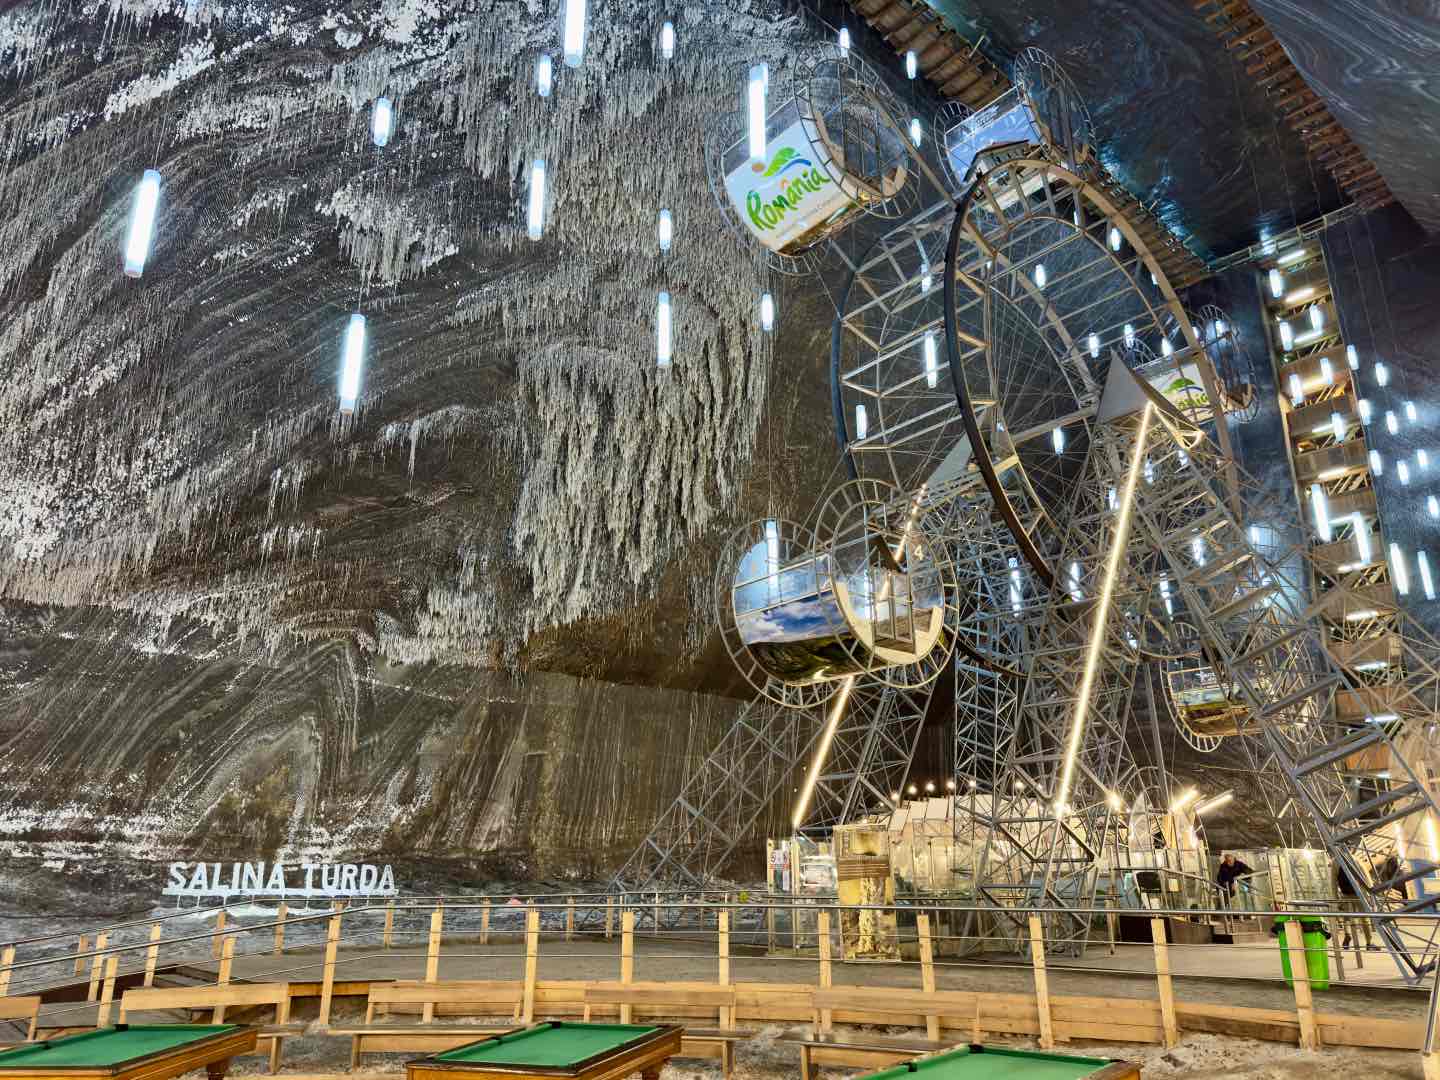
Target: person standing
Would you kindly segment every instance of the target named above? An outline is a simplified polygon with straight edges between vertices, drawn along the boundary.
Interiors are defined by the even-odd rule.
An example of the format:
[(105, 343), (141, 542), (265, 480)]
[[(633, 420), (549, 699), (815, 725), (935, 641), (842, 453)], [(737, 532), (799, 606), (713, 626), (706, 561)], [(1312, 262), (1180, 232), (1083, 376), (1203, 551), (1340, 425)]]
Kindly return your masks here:
[[(1372, 949), (1374, 945), (1371, 922), (1368, 918), (1356, 919), (1346, 918), (1345, 914), (1362, 912), (1367, 908), (1364, 899), (1351, 880), (1350, 876), (1342, 871), (1339, 862), (1332, 864), (1332, 881), (1335, 888), (1338, 902), (1338, 910), (1342, 913), (1340, 920), (1343, 932), (1342, 949), (1350, 947), (1352, 931), (1352, 923), (1358, 921), (1363, 930), (1366, 949)], [(1361, 872), (1357, 866), (1357, 873)]]
[(1238, 859), (1231, 853), (1226, 853), (1222, 859), (1217, 872), (1216, 882), (1221, 891), (1223, 901), (1228, 905), (1233, 898), (1236, 891), (1237, 879), (1254, 873), (1253, 869)]

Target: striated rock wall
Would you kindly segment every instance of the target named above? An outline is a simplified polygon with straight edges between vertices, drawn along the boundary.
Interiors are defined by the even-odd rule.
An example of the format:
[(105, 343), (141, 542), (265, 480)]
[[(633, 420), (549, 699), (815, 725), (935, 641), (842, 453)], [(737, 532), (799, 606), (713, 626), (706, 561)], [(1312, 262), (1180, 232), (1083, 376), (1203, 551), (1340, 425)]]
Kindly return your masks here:
[(327, 641), (258, 657), (191, 628), (137, 648), (135, 627), (107, 613), (9, 613), (0, 645), (0, 858), (163, 860), (382, 856), (405, 862), (464, 863), (504, 877), (603, 876), (628, 855), (740, 707), (731, 699), (687, 692), (611, 684), (540, 672), (521, 681), (501, 672), (454, 666), (371, 663), (354, 647)]

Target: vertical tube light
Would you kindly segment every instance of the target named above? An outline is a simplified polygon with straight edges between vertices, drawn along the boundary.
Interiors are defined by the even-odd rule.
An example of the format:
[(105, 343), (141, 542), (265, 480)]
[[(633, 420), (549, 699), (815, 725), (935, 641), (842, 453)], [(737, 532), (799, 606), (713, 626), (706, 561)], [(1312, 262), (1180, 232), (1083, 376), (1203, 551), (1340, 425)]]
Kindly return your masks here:
[(768, 67), (764, 62), (750, 66), (747, 87), (747, 112), (749, 153), (752, 164), (762, 164), (767, 153), (766, 112), (766, 98), (768, 79)]
[(844, 680), (818, 746), (792, 817), (792, 828), (798, 830), (808, 810), (821, 769), (826, 759), (855, 681), (855, 676), (851, 675)]
[(536, 89), (539, 96), (543, 98), (549, 98), (553, 84), (553, 64), (551, 56), (547, 53), (540, 55), (537, 61), (536, 70)]
[(661, 53), (663, 58), (668, 60), (674, 58), (676, 37), (673, 22), (667, 20), (661, 27)]
[(151, 247), (158, 204), (160, 174), (156, 169), (146, 169), (136, 189), (124, 255), (124, 272), (126, 277), (139, 278), (142, 274)]
[(530, 178), (527, 214), (527, 234), (531, 240), (539, 240), (543, 236), (546, 180), (546, 163), (544, 158), (537, 158), (532, 163)]
[(355, 312), (349, 318), (343, 341), (341, 370), (339, 384), (339, 412), (346, 416), (353, 414), (360, 390), (363, 367), (366, 336), (366, 316)]
[(388, 144), (393, 128), (393, 108), (389, 97), (380, 96), (375, 102), (372, 111), (372, 140), (375, 146), (383, 148)]
[(1357, 548), (1357, 552), (1361, 566), (1367, 565), (1372, 561), (1373, 555), (1368, 523), (1361, 513), (1357, 512), (1352, 514), (1351, 521)]
[(657, 233), (658, 245), (661, 252), (666, 252), (670, 250), (673, 238), (673, 221), (671, 212), (667, 207), (659, 211), (657, 227)]
[(1062, 815), (1068, 801), (1075, 763), (1085, 730), (1085, 716), (1093, 690), (1121, 557), (1127, 545), (1131, 510), (1142, 465), (1153, 405), (1148, 402), (1141, 415), (1140, 424), (1121, 500), (1116, 530), (1107, 558), (1101, 593), (1095, 608), (1095, 615), (1075, 712), (1064, 755), (1060, 783), (1055, 802), (1056, 816)]
[(661, 291), (658, 296), (656, 324), (657, 346), (657, 368), (668, 369), (672, 364), (672, 329), (671, 298), (668, 291)]
[(587, 34), (587, 0), (565, 0), (563, 28), (563, 52), (565, 65), (574, 68), (580, 66), (583, 57)]
[(1426, 552), (1422, 550), (1417, 552), (1417, 563), (1426, 599), (1433, 601), (1436, 597), (1434, 584)]
[(924, 338), (924, 362), (927, 385), (934, 390), (938, 384), (938, 357), (934, 331), (929, 331)]
[(1408, 595), (1409, 589), (1409, 583), (1408, 570), (1403, 553), (1397, 544), (1392, 542), (1389, 546), (1389, 559), (1392, 576), (1397, 590), (1400, 595)]
[(1317, 532), (1321, 540), (1328, 543), (1332, 540), (1333, 535), (1327, 497), (1323, 487), (1320, 483), (1312, 483), (1310, 491), (1313, 517)]

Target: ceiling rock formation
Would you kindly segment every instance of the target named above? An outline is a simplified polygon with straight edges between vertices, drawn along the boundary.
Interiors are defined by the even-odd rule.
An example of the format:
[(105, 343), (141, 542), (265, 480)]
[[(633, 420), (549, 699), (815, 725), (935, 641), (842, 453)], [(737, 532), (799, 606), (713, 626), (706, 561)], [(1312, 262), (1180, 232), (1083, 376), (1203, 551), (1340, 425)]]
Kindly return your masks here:
[[(625, 1), (593, 3), (585, 65), (560, 67), (548, 100), (533, 91), (536, 57), (558, 48), (556, 14), (545, 6), (423, 0), (222, 5), (196, 0), (22, 3), (0, 18), (0, 369), (0, 598), (34, 604), (103, 605), (133, 614), (163, 640), (167, 626), (196, 623), (273, 648), (298, 640), (344, 640), (388, 661), (519, 665), (528, 643), (563, 625), (600, 625), (612, 651), (657, 646), (673, 663), (708, 633), (711, 564), (695, 557), (741, 514), (772, 375), (770, 342), (753, 317), (762, 277), (748, 253), (728, 240), (705, 178), (700, 142), (709, 117), (738, 96), (738, 65), (758, 53), (782, 67), (812, 29), (765, 4), (740, 0), (669, 12)], [(121, 276), (120, 252), (135, 180), (150, 165), (163, 174), (158, 233), (143, 279)], [(370, 319), (365, 386), (354, 418), (337, 415), (335, 389), (343, 320), (356, 309)], [(522, 210), (530, 160), (549, 162), (548, 226), (540, 243), (526, 238)], [(675, 296), (676, 365), (667, 375), (655, 371), (653, 318), (658, 289)], [(370, 145), (369, 104), (383, 92), (395, 100), (397, 132), (384, 150)], [(660, 18), (674, 18), (681, 47), (671, 62), (656, 54)], [(677, 240), (667, 256), (655, 250), (659, 207), (673, 211)], [(801, 438), (834, 462), (827, 430), (806, 416)], [(808, 349), (824, 314), (791, 339)]]

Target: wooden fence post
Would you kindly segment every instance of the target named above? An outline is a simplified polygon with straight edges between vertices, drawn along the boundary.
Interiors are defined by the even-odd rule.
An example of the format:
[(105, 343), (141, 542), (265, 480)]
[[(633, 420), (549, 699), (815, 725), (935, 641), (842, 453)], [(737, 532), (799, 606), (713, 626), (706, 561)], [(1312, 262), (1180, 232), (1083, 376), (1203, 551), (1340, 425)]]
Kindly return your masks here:
[(660, 894), (657, 890), (654, 895), (652, 936), (659, 936), (660, 930)]
[(1106, 903), (1106, 918), (1108, 934), (1108, 954), (1114, 956), (1116, 952), (1117, 929), (1118, 919), (1116, 912), (1116, 905), (1114, 899), (1108, 899)]
[(329, 1027), (337, 953), (341, 927), (341, 916), (337, 913), (328, 921), (320, 1004), (318, 1022), (321, 1027)]
[[(437, 906), (431, 915), (427, 948), (425, 982), (430, 983), (437, 983), (443, 922), (443, 909)], [(425, 1001), (422, 1012), (422, 1022), (427, 1024), (433, 1022), (435, 1006), (434, 1000)]]
[(522, 997), (522, 1023), (528, 1026), (533, 1022), (538, 966), (538, 949), (540, 922), (540, 912), (533, 909), (526, 913), (526, 951), (524, 985)]
[(607, 897), (606, 902), (605, 931), (605, 940), (613, 940), (613, 935), (614, 902), (613, 897)]
[(1040, 918), (1032, 913), (1028, 921), (1032, 955), (1032, 963), (1039, 1023), (1039, 1044), (1042, 1049), (1053, 1048), (1055, 1040), (1051, 1016), (1045, 960), (1043, 929)]
[[(621, 972), (620, 983), (629, 984), (633, 982), (634, 959), (634, 938), (635, 916), (633, 911), (628, 910), (623, 913), (622, 919)], [(627, 1024), (631, 1022), (632, 1008), (628, 1002), (620, 1005), (620, 1023)]]
[(489, 945), (490, 922), (491, 916), (491, 904), (489, 898), (482, 902), (480, 945)]
[(393, 900), (387, 902), (384, 919), (383, 942), (383, 948), (390, 949), (393, 945), (393, 936), (395, 909), (395, 905)]
[[(923, 991), (928, 994), (934, 994), (936, 989), (931, 932), (928, 913), (919, 913), (917, 917), (917, 926)], [(932, 1042), (937, 1042), (940, 1037), (939, 1014), (926, 1012), (927, 1039)]]
[(285, 924), (288, 913), (288, 905), (282, 901), (277, 908), (276, 924), (274, 934), (273, 954), (278, 956), (283, 954), (285, 930)]
[[(224, 987), (230, 983), (232, 970), (235, 942), (235, 934), (230, 934), (225, 937), (222, 947), (217, 979), (217, 986)], [(215, 1006), (211, 1022), (216, 1025), (224, 1023), (226, 1007), (223, 1002)]]
[(109, 1025), (109, 1020), (117, 976), (119, 955), (111, 955), (106, 958), (105, 974), (96, 1023), (96, 1027), (105, 1027)]
[(108, 933), (99, 933), (95, 941), (95, 954), (92, 959), (87, 1001), (94, 1002), (98, 1000), (104, 962), (104, 958), (101, 954), (108, 946)]
[(227, 910), (222, 906), (217, 915), (215, 929), (212, 935), (212, 958), (219, 960), (223, 948), (224, 934), (227, 921)]
[(76, 956), (74, 974), (78, 976), (84, 974), (84, 969), (85, 959), (84, 954), (87, 952), (89, 939), (86, 935), (80, 935), (77, 941)]
[(1166, 919), (1153, 917), (1150, 921), (1154, 954), (1154, 962), (1159, 994), (1164, 1035), (1164, 1044), (1167, 1048), (1176, 1046), (1179, 1041), (1178, 1027), (1167, 941)]
[(5, 948), (4, 952), (0, 956), (0, 997), (7, 996), (16, 950), (14, 945)]
[(143, 985), (148, 988), (153, 986), (158, 959), (162, 930), (162, 926), (159, 922), (152, 924), (149, 939), (149, 944), (146, 951), (145, 973)]
[(565, 940), (569, 941), (573, 940), (575, 925), (575, 902), (573, 896), (568, 899), (567, 906), (566, 919)]
[(1317, 1028), (1302, 934), (1299, 923), (1292, 918), (1284, 923), (1285, 943), (1289, 956), (1293, 988), (1300, 1031), (1300, 1047), (1311, 1051), (1319, 1049), (1319, 1034)]
[[(828, 911), (821, 911), (817, 916), (818, 953), (819, 961), (819, 987), (828, 990), (833, 984), (833, 978), (830, 933), (830, 915)], [(820, 1009), (819, 1020), (821, 1033), (828, 1033), (832, 1030), (833, 1010), (826, 1008)]]
[[(730, 946), (730, 933), (729, 912), (722, 910), (717, 915), (718, 978), (720, 986), (728, 986), (731, 982)], [(721, 1008), (720, 1020), (722, 1029), (729, 1030), (734, 1027), (735, 1009), (729, 1005)]]

